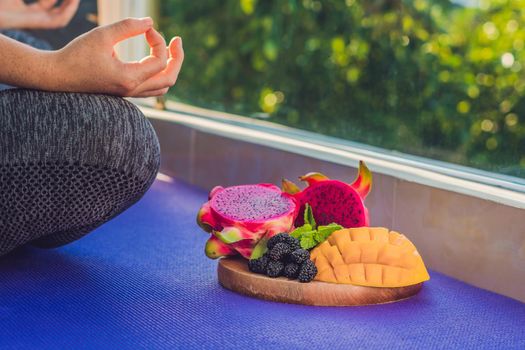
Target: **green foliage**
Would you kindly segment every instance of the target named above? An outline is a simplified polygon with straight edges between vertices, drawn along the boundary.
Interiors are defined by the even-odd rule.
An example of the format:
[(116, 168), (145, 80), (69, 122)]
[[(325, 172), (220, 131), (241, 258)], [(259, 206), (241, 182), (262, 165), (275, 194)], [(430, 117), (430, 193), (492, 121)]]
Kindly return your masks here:
[(197, 1), (169, 0), (162, 2), (162, 29), (167, 36), (178, 35), (183, 37), (186, 56), (183, 70), (174, 92), (176, 98), (193, 104), (240, 114), (266, 118), (275, 122), (395, 150), (518, 176), (525, 176), (525, 1), (482, 1), (478, 8), (466, 8), (444, 0), (260, 0), (203, 0)]

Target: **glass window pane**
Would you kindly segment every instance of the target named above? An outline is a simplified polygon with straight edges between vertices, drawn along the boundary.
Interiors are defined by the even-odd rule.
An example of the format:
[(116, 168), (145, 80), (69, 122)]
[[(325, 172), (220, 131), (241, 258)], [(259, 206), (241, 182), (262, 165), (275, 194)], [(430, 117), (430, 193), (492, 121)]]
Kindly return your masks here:
[(254, 0), (196, 1), (172, 0), (161, 2), (161, 28), (167, 36), (179, 35), (184, 38), (186, 58), (183, 70), (170, 98), (196, 105), (253, 117), (397, 151), (525, 178), (525, 1), (365, 0), (286, 1)]

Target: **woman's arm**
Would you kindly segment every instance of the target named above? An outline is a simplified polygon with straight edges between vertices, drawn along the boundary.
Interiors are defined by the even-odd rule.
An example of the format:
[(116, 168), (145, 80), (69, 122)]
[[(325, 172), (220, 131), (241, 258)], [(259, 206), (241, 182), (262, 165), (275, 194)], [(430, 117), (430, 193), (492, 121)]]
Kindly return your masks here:
[[(153, 28), (153, 22), (150, 18), (136, 19), (130, 18), (107, 26), (99, 27), (77, 38), (59, 51), (43, 51), (35, 49), (0, 35), (0, 82), (21, 87), (53, 91), (106, 93), (122, 96), (133, 96), (137, 97), (156, 96), (165, 94), (175, 83), (183, 62), (184, 56), (181, 39), (177, 37), (172, 39), (168, 48), (162, 36)], [(138, 62), (124, 63), (116, 57), (113, 47), (119, 42), (144, 33), (151, 50), (150, 55)]]
[(43, 87), (46, 81), (52, 76), (51, 53), (33, 48), (2, 35), (0, 35), (0, 68), (0, 82), (21, 87), (36, 88)]

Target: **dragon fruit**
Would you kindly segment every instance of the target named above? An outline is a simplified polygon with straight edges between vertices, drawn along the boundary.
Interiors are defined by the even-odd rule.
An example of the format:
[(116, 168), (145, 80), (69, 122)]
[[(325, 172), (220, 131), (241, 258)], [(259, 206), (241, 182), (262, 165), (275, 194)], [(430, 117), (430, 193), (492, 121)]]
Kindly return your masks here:
[(283, 192), (276, 186), (272, 184), (257, 184), (234, 186), (225, 188), (218, 186), (212, 189), (209, 196), (209, 201), (202, 206), (197, 216), (197, 222), (205, 231), (210, 232), (212, 236), (206, 243), (205, 252), (208, 257), (213, 259), (223, 256), (239, 254), (246, 258), (252, 258), (255, 250), (260, 255), (266, 248), (266, 240), (279, 233), (291, 231), (299, 209), (297, 201), (293, 196)]
[[(368, 211), (363, 202), (370, 191), (372, 183), (372, 177), (371, 173), (363, 161), (360, 161), (358, 175), (355, 181), (350, 185), (337, 180), (332, 180), (320, 173), (310, 173), (300, 177), (300, 180), (305, 181), (309, 184), (302, 192), (299, 187), (289, 180), (283, 179), (282, 186), (284, 191), (294, 196), (298, 201), (300, 205), (300, 213), (304, 212), (306, 202), (311, 206), (314, 218), (318, 225), (327, 225), (331, 223), (336, 223), (346, 228), (369, 226), (369, 218)], [(299, 227), (304, 224), (304, 219), (302, 215), (298, 215), (294, 226)]]

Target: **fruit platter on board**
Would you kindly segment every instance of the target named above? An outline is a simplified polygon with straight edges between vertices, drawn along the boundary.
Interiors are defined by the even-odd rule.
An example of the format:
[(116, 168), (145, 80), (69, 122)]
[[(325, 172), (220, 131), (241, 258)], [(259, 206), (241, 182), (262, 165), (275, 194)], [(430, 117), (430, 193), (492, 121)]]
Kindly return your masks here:
[(357, 177), (352, 184), (330, 179), (319, 173), (310, 173), (299, 178), (307, 183), (307, 187), (302, 190), (290, 180), (282, 179), (282, 189), (272, 184), (254, 184), (212, 188), (208, 200), (197, 213), (197, 224), (211, 235), (205, 246), (205, 254), (212, 259), (220, 258), (218, 266), (218, 281), (225, 288), (247, 295), (268, 300), (319, 306), (345, 306), (387, 303), (408, 298), (418, 293), (429, 275), (422, 259), (413, 243), (403, 234), (381, 227), (369, 227), (369, 213), (363, 202), (372, 188), (372, 174), (361, 160)]

